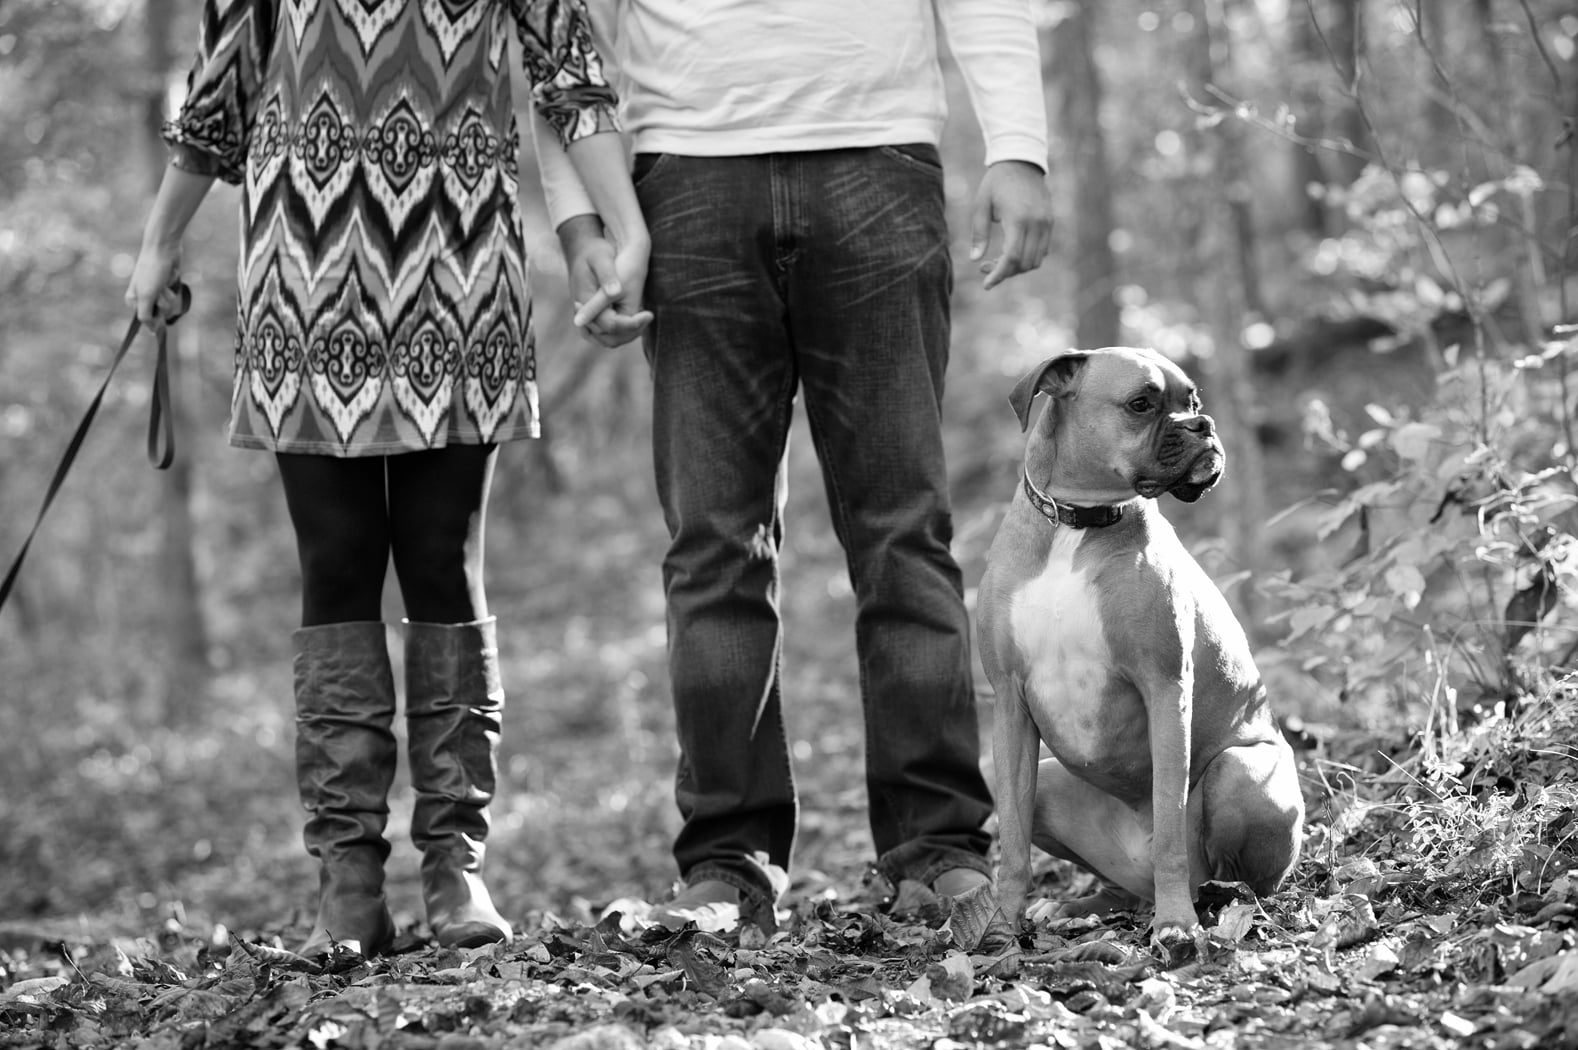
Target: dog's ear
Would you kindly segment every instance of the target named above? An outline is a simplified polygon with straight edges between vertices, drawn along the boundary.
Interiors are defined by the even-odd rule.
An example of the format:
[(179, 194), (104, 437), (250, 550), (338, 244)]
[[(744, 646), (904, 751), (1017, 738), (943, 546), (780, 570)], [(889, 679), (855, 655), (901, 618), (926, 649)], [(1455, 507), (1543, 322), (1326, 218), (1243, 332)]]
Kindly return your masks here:
[(1089, 351), (1069, 350), (1044, 360), (1024, 375), (1016, 384), (1010, 393), (1009, 400), (1021, 424), (1021, 431), (1028, 430), (1031, 405), (1036, 394), (1043, 392), (1054, 398), (1067, 390), (1080, 369), (1089, 356)]

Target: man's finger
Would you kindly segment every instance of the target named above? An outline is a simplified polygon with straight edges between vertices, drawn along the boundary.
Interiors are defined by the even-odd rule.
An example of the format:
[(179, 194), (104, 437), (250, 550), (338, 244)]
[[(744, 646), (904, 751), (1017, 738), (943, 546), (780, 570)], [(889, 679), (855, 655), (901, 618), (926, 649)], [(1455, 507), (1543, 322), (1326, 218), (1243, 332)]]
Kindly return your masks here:
[(971, 238), (969, 256), (970, 260), (979, 260), (984, 257), (989, 243), (992, 220), (992, 206), (989, 199), (978, 199), (972, 207), (970, 228)]
[(1026, 255), (1027, 269), (1035, 269), (1044, 262), (1050, 247), (1050, 234), (1043, 226), (1038, 228), (1036, 235)]
[(608, 307), (590, 319), (583, 327), (584, 331), (603, 346), (612, 348), (625, 344), (640, 335), (653, 319), (653, 313), (645, 310), (630, 314), (620, 312), (612, 307)]
[(588, 254), (587, 267), (596, 286), (611, 299), (616, 299), (621, 293), (621, 283), (618, 276), (615, 257), (611, 249), (605, 251)]
[(607, 313), (599, 319), (601, 334), (600, 341), (610, 347), (622, 345), (639, 336), (650, 323), (653, 315), (648, 311), (642, 311), (634, 314), (613, 313), (611, 317)]
[(573, 323), (578, 327), (584, 327), (595, 318), (611, 310), (614, 298), (604, 286), (597, 291), (583, 303), (578, 303), (573, 318)]
[(652, 321), (654, 316), (651, 311), (642, 310), (632, 314), (617, 313), (615, 320), (608, 326), (610, 330), (622, 334), (627, 338), (632, 337), (643, 331)]
[(1022, 263), (1024, 246), (1024, 233), (1022, 227), (1017, 224), (1012, 224), (1006, 230), (1004, 249), (986, 276), (983, 287), (988, 290), (1002, 281), (1023, 271)]

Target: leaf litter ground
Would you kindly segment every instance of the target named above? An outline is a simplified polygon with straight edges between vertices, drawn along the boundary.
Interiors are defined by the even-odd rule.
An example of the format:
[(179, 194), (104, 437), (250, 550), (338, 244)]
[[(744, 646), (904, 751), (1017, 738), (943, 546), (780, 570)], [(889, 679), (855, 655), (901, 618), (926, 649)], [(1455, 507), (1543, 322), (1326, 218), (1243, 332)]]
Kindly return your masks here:
[[(169, 926), (141, 939), (71, 937), (9, 951), (0, 996), (0, 1047), (444, 1049), (544, 1046), (558, 1050), (954, 1048), (1549, 1047), (1578, 1046), (1578, 889), (1574, 883), (1578, 787), (1573, 747), (1574, 705), (1567, 702), (1412, 743), (1406, 759), (1382, 759), (1372, 742), (1332, 741), (1311, 775), (1327, 788), (1313, 812), (1304, 861), (1288, 889), (1258, 901), (1237, 884), (1208, 884), (1200, 900), (1203, 931), (1190, 958), (1167, 966), (1151, 950), (1144, 915), (1054, 920), (1020, 937), (980, 948), (980, 910), (944, 902), (914, 883), (894, 888), (858, 872), (809, 894), (791, 892), (766, 931), (724, 912), (672, 932), (641, 921), (644, 902), (624, 900), (577, 921), (535, 912), (511, 943), (472, 950), (437, 949), (410, 930), (390, 955), (369, 961), (348, 950), (318, 966), (281, 949), (277, 939)], [(1042, 888), (1062, 895), (1083, 877), (1047, 861)]]

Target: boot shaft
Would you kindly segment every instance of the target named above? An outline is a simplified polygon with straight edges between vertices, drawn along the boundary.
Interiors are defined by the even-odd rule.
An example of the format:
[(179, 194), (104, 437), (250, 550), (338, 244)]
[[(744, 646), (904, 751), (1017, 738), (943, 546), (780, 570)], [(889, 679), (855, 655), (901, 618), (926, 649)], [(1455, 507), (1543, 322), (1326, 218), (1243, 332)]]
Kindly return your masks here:
[(355, 622), (303, 628), (295, 633), (296, 769), (301, 803), (309, 815), (303, 834), (309, 854), (327, 863), (348, 863), (351, 867), (343, 877), (361, 885), (382, 882), (382, 864), (390, 849), (383, 836), (388, 814), (388, 796), (399, 757), (392, 727), (397, 700), (383, 623)]
[(408, 622), (406, 641), (406, 706), (411, 775), (416, 796), (412, 819), (412, 840), (423, 853), (420, 878), (428, 921), (441, 944), (471, 946), (509, 938), (510, 928), (493, 903), (480, 876), (490, 822), (487, 808), (496, 790), (496, 758), (504, 699), (499, 672), (495, 621), (491, 618), (471, 624), (445, 625)]
[(496, 791), (496, 759), (504, 700), (499, 671), (495, 621), (491, 618), (471, 624), (443, 625), (408, 622), (406, 644), (406, 708), (411, 774), (416, 797), (412, 837), (421, 848), (433, 840), (459, 835), (474, 839), (479, 849), (488, 827), (486, 808)]
[(406, 703), (408, 717), (441, 716), (446, 709), (460, 707), (469, 708), (496, 721), (504, 702), (497, 645), (496, 618), (490, 617), (470, 624), (436, 624), (406, 621), (405, 659)]

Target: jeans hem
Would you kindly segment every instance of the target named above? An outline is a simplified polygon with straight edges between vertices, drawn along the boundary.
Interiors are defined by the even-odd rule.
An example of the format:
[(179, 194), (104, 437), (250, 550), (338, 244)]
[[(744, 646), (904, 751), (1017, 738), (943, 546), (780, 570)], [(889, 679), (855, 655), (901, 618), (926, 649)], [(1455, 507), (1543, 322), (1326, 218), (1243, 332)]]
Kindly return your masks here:
[(940, 875), (955, 869), (970, 869), (992, 877), (992, 868), (986, 857), (973, 852), (952, 847), (936, 847), (923, 842), (910, 842), (897, 847), (878, 859), (877, 870), (895, 888), (904, 880), (917, 881), (929, 887)]
[(743, 873), (739, 870), (717, 862), (705, 862), (693, 868), (683, 876), (683, 882), (687, 887), (706, 880), (720, 881), (736, 889), (741, 895), (742, 914), (749, 904), (766, 902), (776, 904), (774, 891), (764, 878), (757, 878)]

